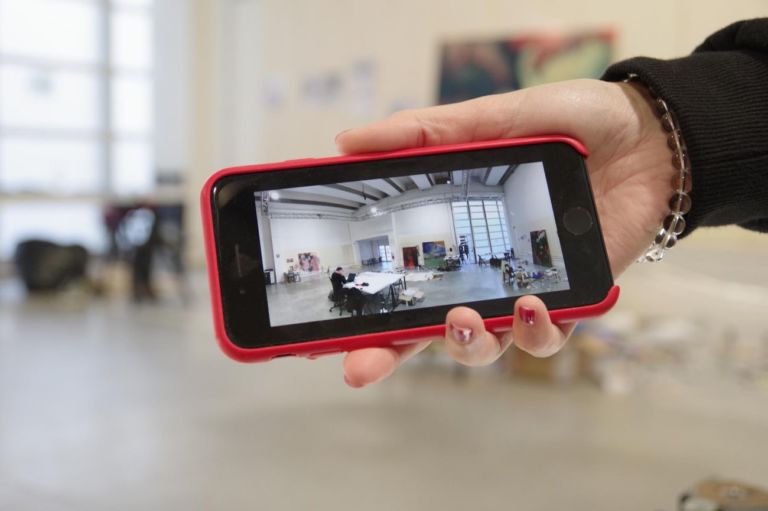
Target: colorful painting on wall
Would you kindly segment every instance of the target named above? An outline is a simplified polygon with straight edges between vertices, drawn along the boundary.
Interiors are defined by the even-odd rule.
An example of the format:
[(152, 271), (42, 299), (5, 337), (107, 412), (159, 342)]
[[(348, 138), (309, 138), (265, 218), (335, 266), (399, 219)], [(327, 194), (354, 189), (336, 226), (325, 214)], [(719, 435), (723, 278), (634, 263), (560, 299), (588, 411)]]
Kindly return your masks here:
[(439, 95), (438, 100), (439, 104), (451, 103), (485, 95), (509, 91), (549, 82), (579, 78), (599, 78), (612, 60), (615, 34), (612, 30), (598, 30), (572, 34), (550, 33), (533, 34), (493, 40), (478, 40), (454, 42), (442, 45)]
[(429, 242), (423, 242), (422, 245), (424, 262), (424, 266), (428, 268), (437, 268), (443, 264), (446, 254), (445, 241), (431, 241)]
[(299, 268), (301, 271), (308, 272), (320, 272), (320, 262), (319, 258), (316, 254), (311, 252), (305, 253), (298, 253)]
[(414, 246), (410, 247), (402, 247), (403, 257), (403, 264), (405, 268), (412, 269), (418, 267), (418, 258), (419, 254), (418, 251), (418, 247)]
[(530, 236), (532, 248), (532, 253), (533, 263), (540, 266), (553, 267), (550, 250), (547, 237), (546, 230), (539, 230), (537, 231), (531, 231)]

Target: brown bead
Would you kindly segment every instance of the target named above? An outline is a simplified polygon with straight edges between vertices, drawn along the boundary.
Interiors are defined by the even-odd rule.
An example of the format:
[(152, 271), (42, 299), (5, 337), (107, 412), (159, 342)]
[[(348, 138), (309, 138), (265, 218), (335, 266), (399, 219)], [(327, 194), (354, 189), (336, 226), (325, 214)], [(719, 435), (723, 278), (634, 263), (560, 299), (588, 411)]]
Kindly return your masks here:
[(685, 151), (681, 153), (675, 152), (672, 159), (673, 166), (678, 170), (680, 170), (683, 168), (688, 169), (690, 166), (689, 162), (688, 157)]
[(685, 214), (689, 212), (691, 207), (691, 200), (687, 193), (683, 192), (679, 192), (670, 200), (669, 205), (670, 209), (674, 212), (678, 212), (682, 214)]
[(672, 132), (674, 128), (674, 123), (672, 117), (670, 113), (665, 113), (661, 118), (661, 122), (663, 129), (667, 132)]
[(674, 151), (677, 150), (677, 147), (676, 132), (679, 136), (679, 132), (677, 130), (674, 132), (670, 133), (667, 139), (667, 143), (669, 148)]
[(662, 245), (663, 246), (667, 239), (670, 234), (669, 232), (662, 228), (657, 234), (654, 240), (654, 243), (658, 245)]
[(658, 97), (655, 101), (655, 106), (658, 116), (661, 116), (668, 112), (669, 110), (666, 103), (663, 99), (659, 98)]
[(672, 187), (675, 191), (681, 191), (686, 193), (690, 193), (692, 189), (692, 181), (690, 172), (686, 172), (674, 175), (671, 181)]

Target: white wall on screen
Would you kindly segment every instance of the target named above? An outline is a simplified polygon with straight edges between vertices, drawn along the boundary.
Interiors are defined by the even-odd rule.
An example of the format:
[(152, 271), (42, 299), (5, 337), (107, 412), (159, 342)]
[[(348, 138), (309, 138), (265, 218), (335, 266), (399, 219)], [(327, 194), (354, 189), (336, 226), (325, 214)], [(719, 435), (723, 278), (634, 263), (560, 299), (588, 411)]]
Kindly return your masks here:
[(417, 246), (419, 251), (419, 261), (423, 264), (423, 252), (422, 243), (429, 241), (444, 241), (447, 252), (451, 247), (455, 250), (455, 236), (453, 226), (451, 205), (447, 203), (442, 203), (394, 212), (394, 218), (397, 252), (397, 258), (402, 259), (402, 247)]
[(259, 233), (261, 247), (261, 253), (264, 269), (275, 268), (275, 261), (271, 228), (272, 227), (270, 218), (262, 212), (260, 203), (257, 203), (257, 225)]
[(379, 247), (389, 245), (389, 241), (388, 237), (381, 237), (364, 240), (355, 241), (359, 249), (359, 261), (364, 261), (368, 259), (380, 257)]
[(504, 185), (506, 207), (509, 225), (515, 240), (514, 244), (516, 257), (532, 261), (532, 249), (530, 241), (530, 232), (537, 230), (546, 230), (553, 264), (564, 269), (563, 256), (544, 172), (543, 164), (539, 163), (520, 164)]
[[(322, 268), (352, 265), (354, 261), (352, 242), (350, 235), (349, 222), (336, 220), (312, 219), (271, 219), (271, 226), (273, 251), (281, 257), (275, 257), (275, 269), (277, 273), (278, 279), (282, 278), (282, 273), (288, 271), (289, 266), (298, 264), (298, 253), (313, 252), (318, 255)], [(286, 261), (290, 258), (294, 259), (292, 263)]]
[(363, 221), (350, 222), (350, 231), (351, 235), (354, 240), (361, 240), (385, 236), (392, 232), (393, 228), (392, 219), (392, 215), (384, 215), (376, 216)]

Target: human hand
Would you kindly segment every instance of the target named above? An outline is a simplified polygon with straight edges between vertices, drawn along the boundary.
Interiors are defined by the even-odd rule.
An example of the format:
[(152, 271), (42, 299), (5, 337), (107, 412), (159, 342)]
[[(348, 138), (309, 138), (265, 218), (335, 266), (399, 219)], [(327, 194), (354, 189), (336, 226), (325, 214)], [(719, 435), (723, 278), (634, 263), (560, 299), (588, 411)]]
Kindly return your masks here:
[[(336, 141), (340, 152), (347, 154), (397, 150), (408, 148), (551, 134), (568, 135), (582, 142), (591, 152), (586, 162), (613, 276), (618, 277), (650, 244), (666, 211), (671, 185), (670, 153), (666, 146), (666, 138), (642, 90), (635, 84), (602, 82), (597, 80), (575, 80), (549, 84), (449, 105), (398, 112), (384, 120), (339, 134)], [(553, 324), (543, 302), (534, 295), (517, 299), (514, 312), (516, 319), (511, 332), (500, 338), (486, 331), (480, 314), (466, 307), (455, 307), (446, 316), (445, 350), (456, 360), (470, 366), (486, 365), (496, 360), (512, 343), (535, 356), (548, 356), (556, 353), (564, 344), (574, 324)], [(345, 381), (351, 386), (360, 387), (387, 377), (402, 363), (428, 346), (429, 340), (399, 347), (362, 349), (348, 353), (344, 360)]]

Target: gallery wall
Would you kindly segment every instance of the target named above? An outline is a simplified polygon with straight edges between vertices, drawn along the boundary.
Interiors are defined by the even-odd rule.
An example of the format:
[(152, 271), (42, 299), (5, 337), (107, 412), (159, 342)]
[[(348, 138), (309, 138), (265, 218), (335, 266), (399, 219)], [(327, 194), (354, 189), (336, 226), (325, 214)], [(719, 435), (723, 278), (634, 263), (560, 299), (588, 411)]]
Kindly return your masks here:
[(513, 247), (518, 258), (532, 261), (532, 247), (530, 239), (530, 231), (546, 230), (553, 264), (561, 269), (565, 269), (550, 198), (542, 163), (520, 164), (504, 185), (506, 211), (509, 228), (514, 241)]
[[(202, 243), (198, 219), (198, 187), (213, 169), (229, 165), (335, 154), (334, 136), (338, 131), (379, 119), (399, 109), (432, 105), (436, 96), (439, 47), (442, 41), (506, 36), (545, 31), (568, 32), (608, 27), (616, 32), (615, 60), (642, 54), (665, 58), (687, 54), (711, 32), (733, 21), (767, 14), (764, 0), (741, 0), (737, 2), (703, 2), (692, 0), (650, 0), (643, 2), (620, 2), (597, 0), (592, 2), (500, 0), (465, 1), (457, 0), (326, 1), (298, 0), (196, 0), (190, 19), (190, 54), (195, 55), (189, 72), (191, 124), (188, 191), (191, 262), (202, 263)], [(343, 92), (335, 101), (313, 101), (312, 84), (329, 75), (344, 80)]]
[[(323, 272), (328, 267), (347, 266), (355, 262), (350, 234), (349, 222), (336, 220), (294, 219), (271, 219), (272, 244), (275, 255), (275, 268), (278, 278), (282, 278), (282, 273), (288, 271), (290, 265), (296, 265), (298, 261), (298, 254), (309, 252), (314, 253), (319, 257)], [(288, 262), (292, 258), (294, 262)]]
[(372, 258), (376, 258), (380, 257), (379, 247), (390, 245), (389, 237), (381, 237), (372, 239), (357, 241), (355, 243), (358, 250), (358, 261), (364, 261)]
[[(299, 253), (311, 252), (316, 254), (324, 268), (357, 264), (366, 259), (378, 256), (378, 245), (389, 243), (397, 266), (402, 264), (402, 246), (418, 246), (421, 254), (423, 241), (444, 241), (447, 250), (455, 245), (450, 203), (425, 206), (386, 214), (361, 221), (348, 221), (321, 219), (290, 219), (286, 218), (260, 219), (262, 232), (271, 233), (271, 239), (261, 245), (265, 252), (271, 241), (274, 265), (278, 278), (294, 264)], [(268, 255), (263, 255), (266, 261), (270, 260)]]
[(391, 215), (376, 216), (362, 221), (350, 222), (350, 234), (353, 240), (361, 240), (391, 235), (393, 230), (392, 219)]
[(418, 246), (421, 261), (423, 257), (423, 250), (422, 243), (432, 241), (443, 241), (447, 252), (451, 246), (456, 251), (451, 207), (449, 203), (431, 205), (400, 211), (394, 213), (394, 221), (396, 232), (397, 257), (402, 265), (402, 247)]
[[(637, 55), (673, 57), (688, 53), (711, 32), (733, 20), (766, 13), (765, 2), (758, 0), (704, 4), (690, 0), (653, 0), (638, 2), (548, 0), (544, 3), (525, 0), (448, 0), (332, 1), (318, 2), (310, 0), (239, 0), (238, 4), (257, 3), (261, 35), (257, 40), (258, 48), (246, 48), (262, 67), (260, 90), (264, 133), (264, 157), (269, 160), (336, 153), (333, 138), (337, 132), (387, 115), (393, 111), (408, 107), (421, 107), (433, 104), (436, 96), (440, 45), (444, 41), (517, 35), (523, 33), (564, 32), (608, 28), (616, 32), (615, 60)], [(327, 77), (344, 82), (335, 98), (325, 98), (306, 92)]]

